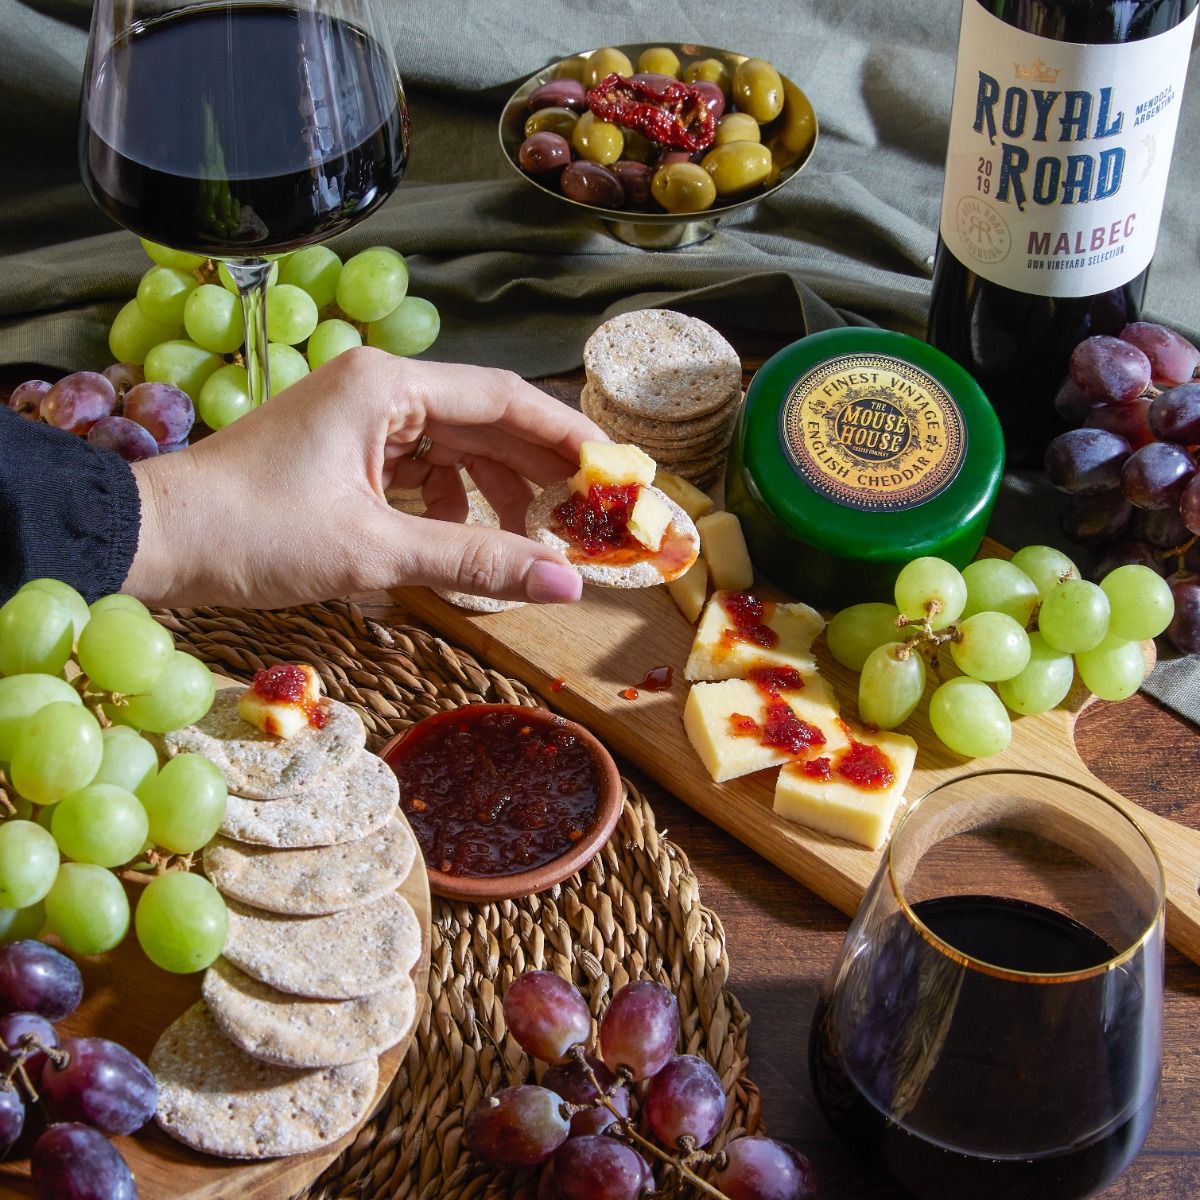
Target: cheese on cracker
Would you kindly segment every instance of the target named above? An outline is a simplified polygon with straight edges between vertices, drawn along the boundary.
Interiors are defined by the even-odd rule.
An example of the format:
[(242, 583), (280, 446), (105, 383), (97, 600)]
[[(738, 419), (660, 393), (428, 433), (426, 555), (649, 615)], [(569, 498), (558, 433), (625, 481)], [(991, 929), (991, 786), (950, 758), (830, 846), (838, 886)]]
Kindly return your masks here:
[(654, 460), (635, 445), (598, 441), (585, 441), (580, 447), (580, 470), (570, 479), (571, 490), (586, 494), (591, 486), (618, 487), (632, 485), (645, 486), (653, 483), (656, 467)]

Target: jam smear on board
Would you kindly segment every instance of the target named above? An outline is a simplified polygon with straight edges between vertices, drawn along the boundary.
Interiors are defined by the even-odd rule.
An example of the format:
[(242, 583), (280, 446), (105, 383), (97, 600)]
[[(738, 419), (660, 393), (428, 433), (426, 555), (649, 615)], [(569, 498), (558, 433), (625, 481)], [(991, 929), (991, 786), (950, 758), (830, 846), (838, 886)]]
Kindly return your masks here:
[(309, 724), (315, 728), (324, 728), (329, 719), (328, 708), (319, 701), (306, 700), (308, 677), (300, 667), (290, 664), (280, 664), (275, 666), (255, 672), (251, 687), (253, 693), (266, 702), (293, 704), (302, 710)]
[(669, 689), (673, 681), (673, 670), (669, 665), (656, 667), (648, 670), (642, 680), (637, 683), (636, 688), (650, 692), (657, 692)]

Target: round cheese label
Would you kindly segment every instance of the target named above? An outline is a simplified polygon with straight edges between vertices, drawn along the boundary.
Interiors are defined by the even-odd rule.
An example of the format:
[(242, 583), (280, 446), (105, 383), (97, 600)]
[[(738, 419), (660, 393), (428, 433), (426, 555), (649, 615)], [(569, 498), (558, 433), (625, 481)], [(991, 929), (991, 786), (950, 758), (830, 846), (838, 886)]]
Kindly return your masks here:
[(814, 491), (841, 505), (862, 511), (899, 511), (916, 507), (944, 491), (955, 479), (966, 456), (966, 429), (962, 414), (947, 390), (932, 376), (901, 358), (877, 354), (845, 354), (823, 361), (795, 381), (780, 408), (779, 436), (784, 454), (795, 472)]

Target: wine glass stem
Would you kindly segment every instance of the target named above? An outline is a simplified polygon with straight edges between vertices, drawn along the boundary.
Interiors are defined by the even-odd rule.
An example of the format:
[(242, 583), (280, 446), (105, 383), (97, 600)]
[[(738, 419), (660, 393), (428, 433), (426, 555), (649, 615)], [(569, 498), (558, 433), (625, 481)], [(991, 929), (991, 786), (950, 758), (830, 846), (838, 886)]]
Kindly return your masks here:
[(269, 397), (269, 362), (267, 353), (266, 294), (271, 265), (267, 259), (257, 258), (226, 263), (229, 273), (237, 285), (242, 308), (245, 339), (244, 354), (248, 388), (251, 404), (256, 407)]

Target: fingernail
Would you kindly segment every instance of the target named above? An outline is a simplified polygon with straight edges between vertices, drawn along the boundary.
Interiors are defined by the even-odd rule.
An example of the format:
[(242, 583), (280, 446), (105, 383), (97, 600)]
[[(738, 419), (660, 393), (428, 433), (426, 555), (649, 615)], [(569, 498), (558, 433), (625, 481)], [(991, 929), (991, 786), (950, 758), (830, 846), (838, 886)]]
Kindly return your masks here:
[(582, 579), (578, 572), (568, 566), (549, 561), (539, 560), (534, 563), (527, 574), (525, 585), (527, 597), (531, 601), (539, 603), (573, 602), (580, 598), (582, 590)]

